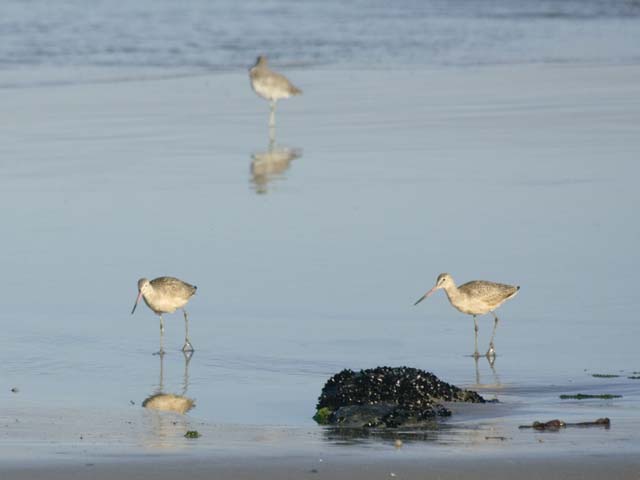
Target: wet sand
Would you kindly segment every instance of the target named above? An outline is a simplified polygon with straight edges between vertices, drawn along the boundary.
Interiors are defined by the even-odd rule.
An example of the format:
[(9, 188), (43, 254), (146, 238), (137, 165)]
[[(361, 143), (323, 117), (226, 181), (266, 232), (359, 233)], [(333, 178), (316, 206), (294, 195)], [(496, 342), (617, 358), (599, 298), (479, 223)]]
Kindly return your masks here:
[(562, 458), (547, 458), (541, 459), (504, 457), (499, 459), (475, 458), (466, 458), (446, 460), (432, 459), (404, 459), (399, 455), (384, 457), (373, 455), (328, 457), (321, 462), (314, 458), (285, 456), (258, 460), (249, 456), (244, 460), (234, 459), (186, 461), (182, 459), (157, 458), (142, 460), (87, 463), (70, 466), (29, 467), (4, 469), (3, 478), (7, 480), (89, 478), (103, 480), (120, 478), (151, 479), (167, 479), (188, 477), (195, 480), (216, 478), (241, 480), (248, 479), (394, 479), (465, 479), (490, 478), (499, 480), (516, 478), (533, 479), (637, 479), (640, 471), (640, 461), (636, 455), (566, 456)]
[[(443, 420), (435, 430), (406, 429), (361, 431), (319, 427), (216, 424), (204, 419), (194, 410), (185, 415), (146, 410), (137, 405), (119, 409), (22, 407), (2, 410), (2, 420), (0, 472), (3, 479), (49, 478), (54, 479), (88, 475), (100, 479), (127, 477), (167, 479), (186, 474), (193, 478), (410, 478), (507, 478), (520, 477), (525, 479), (546, 478), (636, 478), (640, 468), (640, 420), (637, 410), (639, 394), (637, 386), (608, 383), (593, 385), (586, 384), (543, 387), (476, 385), (487, 398), (498, 397), (501, 403), (475, 404), (448, 403), (454, 416)], [(521, 425), (558, 418), (568, 421), (588, 421), (605, 416), (612, 418), (611, 427), (569, 427), (555, 431), (539, 431), (517, 428)], [(573, 390), (589, 391), (600, 390), (624, 393), (623, 400), (558, 401), (558, 392)], [(196, 429), (201, 436), (196, 439), (185, 438), (185, 432)]]
[[(518, 429), (513, 417), (514, 407), (507, 399), (504, 405), (464, 405), (457, 409), (452, 424), (446, 422), (436, 431), (396, 431), (369, 435), (349, 435), (325, 428), (214, 425), (181, 415), (131, 409), (126, 415), (122, 412), (72, 411), (11, 412), (15, 425), (3, 424), (1, 473), (4, 480), (15, 480), (39, 478), (58, 479), (90, 476), (97, 479), (134, 478), (168, 479), (186, 475), (192, 478), (252, 479), (291, 478), (363, 478), (440, 478), (445, 479), (498, 478), (552, 479), (579, 478), (637, 478), (640, 468), (638, 421), (614, 414), (611, 428), (570, 428), (555, 432), (538, 432)], [(203, 435), (197, 439), (184, 439), (184, 431), (195, 428)], [(612, 413), (600, 404), (594, 409)]]
[[(191, 478), (388, 478), (598, 478), (638, 478), (640, 445), (640, 382), (626, 379), (592, 379), (588, 373), (636, 369), (637, 299), (604, 279), (614, 274), (622, 284), (633, 278), (638, 259), (629, 255), (639, 231), (626, 217), (635, 211), (637, 192), (634, 162), (640, 149), (640, 67), (558, 65), (391, 71), (296, 70), (286, 72), (306, 93), (281, 104), (277, 114), (277, 143), (299, 150), (299, 156), (253, 176), (252, 161), (268, 146), (268, 105), (251, 93), (245, 72), (162, 79), (0, 89), (5, 115), (2, 197), (6, 215), (19, 225), (15, 239), (7, 237), (7, 299), (1, 316), (7, 332), (0, 342), (4, 385), (0, 394), (0, 475), (2, 479), (43, 478), (173, 478), (187, 471)], [(323, 381), (340, 369), (378, 366), (407, 364), (433, 371), (446, 380), (500, 398), (501, 404), (479, 409), (460, 408), (439, 430), (352, 438), (313, 425), (311, 415)], [(167, 388), (186, 391), (196, 399), (196, 409), (184, 415), (144, 411), (140, 401), (157, 390), (156, 321), (148, 311), (134, 321), (128, 316), (139, 275), (160, 267), (195, 283), (201, 288), (190, 311), (195, 349), (190, 378), (175, 350), (166, 356)], [(498, 331), (496, 372), (483, 365), (475, 374), (472, 360), (463, 356), (472, 341), (472, 326), (439, 298), (422, 311), (410, 310), (411, 303), (439, 274), (440, 262), (475, 273), (493, 267), (491, 278), (508, 281), (517, 273), (524, 292), (504, 310), (506, 320)], [(518, 430), (518, 425), (540, 420), (585, 421), (609, 415), (613, 427), (539, 433)], [(623, 393), (620, 401), (559, 401), (561, 393)], [(454, 215), (480, 197), (492, 206), (460, 226)], [(483, 230), (489, 223), (491, 234), (474, 236), (483, 258), (463, 249), (470, 231)], [(180, 344), (181, 319), (169, 319), (168, 344)], [(181, 218), (185, 210), (192, 213), (179, 227), (166, 224), (166, 217)], [(307, 337), (314, 324), (337, 336)], [(436, 252), (412, 272), (406, 267), (427, 252)], [(591, 254), (607, 241), (609, 258)], [(204, 434), (197, 441), (183, 438), (191, 428)], [(168, 196), (175, 200), (159, 210), (155, 202)], [(356, 220), (363, 229), (343, 237)], [(403, 448), (394, 448), (395, 436), (403, 438)], [(433, 209), (429, 202), (452, 196)], [(553, 236), (569, 223), (571, 232)], [(68, 284), (78, 287), (71, 299)]]

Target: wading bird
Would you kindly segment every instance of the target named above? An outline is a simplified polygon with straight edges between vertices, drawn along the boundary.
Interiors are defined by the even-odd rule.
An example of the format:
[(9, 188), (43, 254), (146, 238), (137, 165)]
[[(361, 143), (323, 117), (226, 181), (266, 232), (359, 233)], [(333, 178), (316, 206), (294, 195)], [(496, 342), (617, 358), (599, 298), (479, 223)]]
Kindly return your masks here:
[(475, 331), (475, 346), (474, 357), (478, 359), (478, 325), (476, 317), (490, 312), (495, 317), (494, 326), (488, 350), (486, 354), (487, 358), (495, 358), (494, 338), (499, 319), (494, 311), (506, 301), (516, 295), (520, 287), (486, 281), (482, 280), (469, 282), (457, 287), (451, 275), (447, 273), (441, 273), (437, 278), (435, 286), (419, 299), (414, 305), (419, 303), (437, 290), (444, 289), (452, 306), (461, 312), (473, 316)]
[(150, 281), (145, 278), (138, 279), (138, 296), (131, 312), (133, 315), (141, 298), (143, 298), (148, 307), (156, 314), (160, 316), (160, 349), (158, 354), (164, 355), (163, 343), (164, 325), (162, 314), (167, 313), (173, 313), (177, 308), (182, 308), (185, 322), (185, 343), (182, 349), (185, 352), (193, 352), (194, 350), (189, 338), (188, 329), (188, 315), (186, 311), (183, 307), (187, 304), (190, 298), (195, 294), (197, 287), (189, 284), (173, 277), (159, 277)]
[(275, 127), (275, 116), (276, 102), (280, 99), (288, 98), (291, 96), (302, 94), (302, 91), (296, 87), (284, 76), (271, 70), (267, 65), (267, 58), (264, 56), (258, 56), (255, 66), (250, 69), (249, 74), (252, 87), (256, 94), (270, 102), (270, 108), (269, 127)]

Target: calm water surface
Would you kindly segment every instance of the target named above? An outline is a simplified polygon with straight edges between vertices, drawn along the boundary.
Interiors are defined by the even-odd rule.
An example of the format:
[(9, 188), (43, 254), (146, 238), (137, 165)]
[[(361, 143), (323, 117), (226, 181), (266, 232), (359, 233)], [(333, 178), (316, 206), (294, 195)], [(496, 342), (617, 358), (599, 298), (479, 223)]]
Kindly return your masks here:
[[(176, 275), (200, 287), (189, 307), (194, 355), (188, 366), (180, 351), (184, 324), (180, 315), (168, 316), (162, 389), (195, 397), (193, 417), (221, 423), (308, 425), (324, 380), (340, 369), (406, 364), (430, 370), (449, 381), (519, 402), (538, 391), (538, 412), (553, 413), (560, 390), (624, 390), (622, 408), (633, 412), (639, 389), (626, 376), (640, 370), (636, 287), (640, 226), (637, 221), (640, 100), (635, 67), (579, 67), (576, 63), (637, 61), (637, 2), (491, 2), (480, 10), (474, 2), (460, 2), (450, 11), (440, 2), (408, 2), (404, 9), (377, 4), (366, 10), (366, 21), (356, 22), (362, 3), (343, 4), (234, 3), (228, 9), (202, 1), (186, 13), (162, 2), (152, 9), (94, 1), (91, 10), (66, 1), (52, 12), (45, 2), (5, 2), (0, 28), (0, 104), (0, 214), (4, 224), (0, 361), (0, 406), (132, 409), (161, 386), (157, 318), (146, 307), (129, 316), (140, 276)], [(441, 292), (415, 308), (411, 305), (447, 270), (460, 282), (481, 278), (522, 285), (520, 295), (501, 308), (495, 369), (465, 356), (473, 349), (473, 321), (452, 309)], [(234, 70), (249, 63), (259, 48), (271, 52), (306, 94), (280, 106), (274, 159), (266, 130), (267, 106), (250, 91), (244, 71), (142, 81), (49, 86), (77, 79), (75, 73), (97, 68), (99, 78), (145, 77), (148, 66), (164, 74), (215, 69)], [(474, 67), (469, 64), (539, 62), (572, 61), (573, 65)], [(357, 65), (397, 66), (392, 72), (340, 68), (353, 61)], [(481, 318), (480, 344), (486, 349), (492, 320)], [(600, 383), (589, 374), (618, 372), (623, 378)]]

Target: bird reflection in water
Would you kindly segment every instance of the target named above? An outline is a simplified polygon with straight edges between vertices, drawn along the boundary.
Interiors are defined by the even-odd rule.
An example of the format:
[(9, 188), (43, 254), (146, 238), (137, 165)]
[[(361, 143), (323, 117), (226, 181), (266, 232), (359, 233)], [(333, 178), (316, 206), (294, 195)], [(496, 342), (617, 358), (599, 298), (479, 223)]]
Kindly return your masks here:
[(275, 140), (275, 127), (269, 128), (269, 142), (267, 150), (263, 152), (259, 152), (252, 155), (251, 172), (251, 180), (257, 193), (262, 194), (268, 193), (268, 185), (277, 179), (282, 178), (293, 160), (302, 157), (302, 149), (281, 146), (277, 146)]
[(487, 363), (491, 370), (493, 379), (493, 383), (482, 383), (481, 380), (479, 364), (480, 358), (472, 356), (474, 358), (475, 368), (475, 378), (476, 382), (474, 387), (489, 388), (497, 388), (501, 387), (501, 382), (495, 367), (496, 360), (495, 357), (491, 358), (487, 358)]
[(184, 369), (183, 386), (181, 394), (164, 393), (164, 355), (159, 355), (160, 363), (160, 377), (158, 386), (155, 392), (144, 400), (142, 404), (143, 407), (152, 410), (167, 411), (184, 414), (194, 407), (194, 400), (186, 396), (189, 383), (189, 364), (192, 357), (192, 353), (184, 352)]

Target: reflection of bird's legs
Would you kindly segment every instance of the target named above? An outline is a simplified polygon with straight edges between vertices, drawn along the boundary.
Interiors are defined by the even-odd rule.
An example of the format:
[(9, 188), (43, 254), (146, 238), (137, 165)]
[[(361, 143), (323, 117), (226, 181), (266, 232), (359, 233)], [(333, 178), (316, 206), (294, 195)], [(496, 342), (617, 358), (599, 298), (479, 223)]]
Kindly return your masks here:
[(275, 125), (269, 125), (269, 140), (268, 151), (271, 152), (273, 151), (275, 144)]
[(499, 377), (495, 369), (495, 365), (496, 357), (494, 356), (492, 357), (488, 357), (487, 359), (494, 377), (494, 384), (497, 385), (501, 385)]
[(194, 349), (189, 340), (188, 327), (188, 315), (185, 309), (183, 309), (183, 311), (185, 322), (185, 343), (182, 348), (183, 352), (192, 352), (195, 350)]
[(188, 389), (189, 383), (189, 364), (191, 359), (193, 355), (193, 351), (189, 352), (184, 351), (184, 355), (185, 363), (184, 368), (183, 387), (182, 396), (186, 395)]
[(163, 346), (164, 340), (163, 342), (164, 330), (164, 322), (162, 316), (163, 315), (159, 315), (160, 319), (160, 347), (159, 351), (154, 354), (163, 356), (165, 354)]
[(478, 365), (479, 358), (478, 356), (474, 356), (475, 368), (476, 381), (476, 385), (480, 385), (480, 380), (479, 363)]
[(476, 315), (473, 315), (474, 323), (474, 334), (475, 332), (474, 342), (475, 348), (473, 356), (477, 359), (480, 355), (478, 351), (478, 333), (479, 329), (477, 321)]
[(494, 325), (489, 345), (489, 348), (486, 354), (487, 358), (495, 358), (496, 354), (494, 344), (494, 339), (497, 327), (499, 320), (497, 316), (494, 312), (490, 312), (493, 314), (495, 320), (494, 321)]
[(160, 362), (160, 368), (159, 381), (157, 391), (157, 393), (162, 393), (163, 391), (164, 365), (164, 356), (162, 353), (160, 356), (159, 354)]
[(269, 123), (269, 127), (275, 127), (275, 116), (276, 104), (276, 100), (271, 100), (270, 103), (270, 112)]

